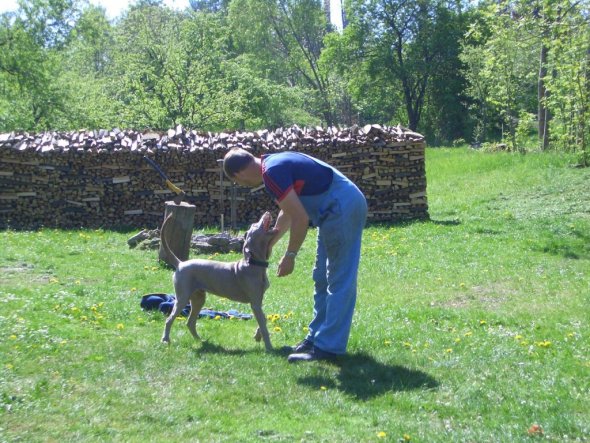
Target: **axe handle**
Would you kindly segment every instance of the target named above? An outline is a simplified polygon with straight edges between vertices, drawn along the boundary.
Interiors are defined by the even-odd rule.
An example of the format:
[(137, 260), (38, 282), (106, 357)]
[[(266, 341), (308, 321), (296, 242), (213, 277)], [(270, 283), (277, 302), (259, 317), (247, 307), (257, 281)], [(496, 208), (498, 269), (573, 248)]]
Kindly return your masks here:
[(172, 191), (178, 195), (181, 195), (185, 193), (170, 181), (170, 180), (167, 176), (162, 170), (157, 163), (156, 163), (150, 158), (146, 156), (143, 157), (153, 168), (165, 181), (167, 187)]

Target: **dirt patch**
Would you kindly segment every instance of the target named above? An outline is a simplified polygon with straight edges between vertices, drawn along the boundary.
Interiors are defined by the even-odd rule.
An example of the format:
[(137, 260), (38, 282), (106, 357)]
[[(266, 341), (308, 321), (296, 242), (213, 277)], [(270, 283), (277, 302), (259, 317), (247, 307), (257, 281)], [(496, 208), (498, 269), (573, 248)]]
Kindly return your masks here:
[(514, 291), (500, 283), (496, 283), (485, 286), (474, 286), (465, 290), (465, 294), (462, 294), (451, 300), (437, 302), (433, 302), (431, 306), (450, 308), (468, 308), (477, 305), (483, 305), (488, 308), (493, 309), (507, 302)]

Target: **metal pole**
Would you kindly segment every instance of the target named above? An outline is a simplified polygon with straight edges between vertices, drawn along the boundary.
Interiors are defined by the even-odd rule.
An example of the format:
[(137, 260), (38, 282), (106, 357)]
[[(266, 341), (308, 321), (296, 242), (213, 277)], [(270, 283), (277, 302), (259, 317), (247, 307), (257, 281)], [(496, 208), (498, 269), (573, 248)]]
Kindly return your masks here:
[(234, 182), (232, 182), (230, 190), (230, 196), (231, 200), (230, 201), (230, 205), (231, 229), (236, 232), (236, 220), (237, 216), (236, 211), (237, 213), (236, 200), (236, 186)]
[(217, 162), (220, 166), (220, 177), (219, 175), (220, 183), (220, 188), (219, 205), (220, 213), (221, 233), (225, 232), (224, 225), (224, 214), (225, 210), (224, 205), (224, 180), (223, 163), (223, 159), (218, 159)]

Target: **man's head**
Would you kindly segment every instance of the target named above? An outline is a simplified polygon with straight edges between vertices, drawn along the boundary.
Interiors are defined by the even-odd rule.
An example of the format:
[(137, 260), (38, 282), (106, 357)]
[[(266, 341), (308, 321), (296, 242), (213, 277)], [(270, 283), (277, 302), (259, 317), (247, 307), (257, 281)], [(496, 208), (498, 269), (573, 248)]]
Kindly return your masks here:
[(249, 152), (241, 148), (233, 148), (224, 156), (223, 167), (226, 176), (240, 185), (252, 187), (257, 186), (262, 183), (262, 176), (259, 160)]
[(254, 156), (249, 152), (241, 148), (233, 148), (224, 156), (223, 166), (224, 172), (228, 178), (233, 179), (236, 177), (236, 174), (244, 170), (251, 163), (255, 161)]

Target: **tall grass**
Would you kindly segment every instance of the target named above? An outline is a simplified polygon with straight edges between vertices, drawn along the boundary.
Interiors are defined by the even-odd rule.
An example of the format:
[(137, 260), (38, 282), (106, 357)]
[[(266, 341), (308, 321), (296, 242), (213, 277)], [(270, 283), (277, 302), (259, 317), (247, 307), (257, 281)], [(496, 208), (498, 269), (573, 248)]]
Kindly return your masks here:
[[(204, 342), (194, 342), (181, 320), (174, 324), (169, 347), (159, 343), (164, 321), (161, 314), (141, 311), (138, 300), (147, 292), (171, 292), (170, 271), (158, 265), (156, 251), (128, 250), (125, 239), (132, 234), (99, 230), (0, 232), (0, 441), (339, 441), (495, 442), (512, 441), (588, 441), (590, 437), (590, 198), (588, 192), (590, 170), (569, 168), (571, 158), (549, 154), (487, 154), (461, 149), (428, 149), (427, 154), (428, 193), (431, 221), (371, 226), (365, 230), (357, 306), (348, 354), (339, 364), (320, 363), (291, 365), (278, 353), (265, 354), (263, 345), (253, 342), (254, 320), (200, 320), (197, 327)], [(300, 341), (310, 320), (315, 232), (311, 231), (298, 258), (295, 275), (279, 279), (270, 268), (271, 287), (265, 297), (265, 311), (271, 318), (271, 338), (275, 347)], [(235, 308), (248, 313), (248, 308), (210, 295), (205, 306), (223, 311)], [(286, 246), (284, 241), (275, 247), (274, 262)], [(237, 255), (217, 256), (219, 260), (236, 260)]]

